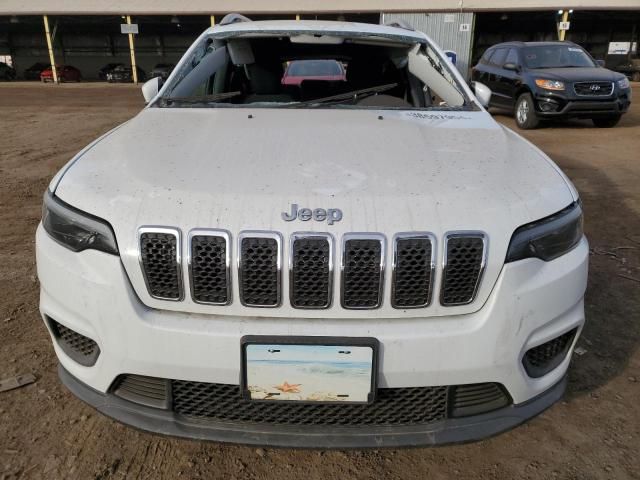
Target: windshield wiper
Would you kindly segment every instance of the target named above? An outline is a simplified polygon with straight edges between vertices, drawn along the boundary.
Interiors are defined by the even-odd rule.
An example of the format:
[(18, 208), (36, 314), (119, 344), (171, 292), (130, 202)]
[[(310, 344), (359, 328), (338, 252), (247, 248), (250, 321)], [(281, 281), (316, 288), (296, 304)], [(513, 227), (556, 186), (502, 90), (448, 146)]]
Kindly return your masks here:
[(207, 95), (187, 97), (162, 97), (160, 100), (163, 106), (170, 106), (184, 104), (188, 105), (209, 104), (228, 99), (241, 95), (242, 91), (234, 91), (232, 92), (228, 92), (211, 95)]
[(392, 83), (353, 91), (317, 99), (310, 100), (285, 104), (283, 106), (292, 108), (301, 107), (318, 104), (338, 103), (350, 100), (356, 101), (360, 99), (392, 89), (398, 86), (398, 83)]

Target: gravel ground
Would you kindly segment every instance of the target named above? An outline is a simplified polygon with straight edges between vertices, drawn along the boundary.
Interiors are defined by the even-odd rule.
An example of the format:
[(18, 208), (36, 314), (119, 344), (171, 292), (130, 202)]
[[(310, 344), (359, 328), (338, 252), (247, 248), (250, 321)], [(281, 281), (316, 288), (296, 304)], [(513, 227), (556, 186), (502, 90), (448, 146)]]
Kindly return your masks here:
[[(368, 478), (463, 479), (556, 479), (639, 478), (640, 430), (640, 139), (640, 103), (636, 103), (616, 129), (593, 129), (589, 121), (553, 125), (523, 134), (553, 158), (574, 181), (582, 196), (586, 214), (586, 231), (593, 249), (586, 305), (588, 323), (579, 344), (586, 352), (574, 356), (566, 399), (526, 425), (491, 439), (468, 445), (421, 449), (332, 452), (263, 449), (171, 439), (139, 432), (101, 416), (68, 393), (57, 379), (55, 355), (38, 313), (38, 289), (34, 253), (34, 231), (39, 220), (42, 195), (53, 174), (76, 152), (102, 133), (134, 115), (143, 105), (139, 89), (126, 85), (81, 84), (60, 86), (20, 83), (0, 84), (0, 292), (0, 379), (27, 372), (36, 375), (35, 384), (0, 394), (0, 479), (37, 478), (49, 479), (176, 478), (265, 479), (269, 478), (342, 479)], [(513, 128), (514, 122), (510, 116), (496, 115), (498, 120)], [(640, 100), (640, 85), (634, 85), (634, 96)]]

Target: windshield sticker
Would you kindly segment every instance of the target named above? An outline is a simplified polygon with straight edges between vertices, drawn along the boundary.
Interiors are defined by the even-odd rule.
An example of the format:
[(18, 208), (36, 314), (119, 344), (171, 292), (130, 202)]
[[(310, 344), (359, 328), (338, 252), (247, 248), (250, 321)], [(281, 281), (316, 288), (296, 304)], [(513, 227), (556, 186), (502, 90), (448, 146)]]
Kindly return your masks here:
[(570, 47), (567, 49), (572, 52), (582, 52), (582, 50), (578, 48)]
[(408, 112), (407, 115), (415, 118), (431, 120), (471, 120), (471, 117), (461, 115), (447, 114), (424, 113), (416, 112)]

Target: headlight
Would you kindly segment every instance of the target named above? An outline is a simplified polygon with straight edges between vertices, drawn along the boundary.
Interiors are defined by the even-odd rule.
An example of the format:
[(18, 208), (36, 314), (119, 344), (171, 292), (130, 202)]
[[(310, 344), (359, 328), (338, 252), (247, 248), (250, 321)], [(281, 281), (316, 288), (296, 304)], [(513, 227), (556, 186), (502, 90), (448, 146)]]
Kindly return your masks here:
[(573, 204), (557, 213), (538, 221), (521, 226), (516, 230), (512, 236), (506, 258), (506, 262), (511, 262), (527, 258), (538, 258), (548, 262), (568, 252), (578, 244), (583, 235), (583, 218), (581, 205), (578, 201)]
[(93, 249), (117, 255), (118, 249), (114, 233), (110, 225), (105, 221), (68, 205), (57, 198), (47, 189), (44, 198), (42, 221), (43, 227), (53, 239), (70, 250), (77, 252), (89, 249)]
[(620, 89), (626, 89), (630, 87), (630, 83), (627, 77), (624, 78), (617, 81), (617, 84)]
[(549, 90), (560, 91), (565, 89), (564, 83), (560, 81), (543, 79), (536, 79), (535, 82), (538, 87)]

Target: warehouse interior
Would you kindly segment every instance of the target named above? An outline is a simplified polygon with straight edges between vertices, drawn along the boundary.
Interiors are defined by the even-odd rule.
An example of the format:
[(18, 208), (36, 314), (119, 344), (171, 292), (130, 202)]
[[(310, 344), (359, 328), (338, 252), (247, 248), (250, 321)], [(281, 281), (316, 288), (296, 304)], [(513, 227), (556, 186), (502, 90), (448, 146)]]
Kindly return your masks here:
[[(435, 12), (389, 14), (379, 13), (310, 14), (296, 15), (290, 14), (248, 15), (253, 19), (328, 19), (376, 23), (396, 18), (401, 18), (428, 34), (445, 49), (455, 50), (460, 60), (458, 67), (465, 76), (488, 46), (504, 41), (558, 40), (558, 24), (563, 18), (563, 10), (537, 10), (533, 11), (498, 11), (457, 13)], [(121, 34), (120, 25), (126, 22), (126, 15), (49, 15), (48, 19), (54, 56), (57, 65), (72, 65), (81, 70), (83, 80), (97, 80), (99, 70), (108, 63), (131, 64), (131, 53), (128, 35)], [(640, 14), (640, 10), (600, 11), (573, 10), (566, 12), (570, 25), (565, 38), (580, 44), (596, 58), (605, 60), (610, 68), (638, 57), (638, 39), (640, 35)], [(138, 25), (139, 33), (134, 36), (135, 63), (147, 73), (158, 63), (176, 64), (187, 48), (199, 34), (222, 16), (190, 15), (177, 14), (173, 15), (147, 15), (131, 17), (131, 21)], [(17, 79), (22, 79), (24, 70), (36, 63), (50, 64), (50, 58), (42, 15), (0, 16), (0, 60), (15, 67)], [(629, 42), (635, 46), (627, 54), (608, 55), (609, 42)], [(462, 23), (470, 24), (470, 31), (465, 32), (460, 29)]]

